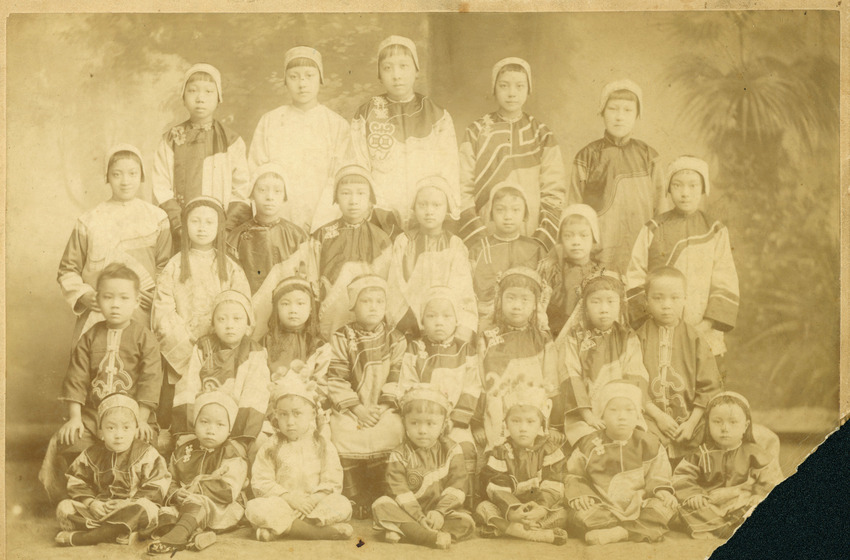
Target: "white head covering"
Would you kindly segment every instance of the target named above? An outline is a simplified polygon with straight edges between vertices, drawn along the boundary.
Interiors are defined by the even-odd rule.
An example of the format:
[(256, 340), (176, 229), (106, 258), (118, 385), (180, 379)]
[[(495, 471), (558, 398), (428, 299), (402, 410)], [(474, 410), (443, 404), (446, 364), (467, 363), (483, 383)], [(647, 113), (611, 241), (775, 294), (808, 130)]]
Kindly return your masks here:
[(293, 395), (301, 397), (317, 407), (319, 402), (318, 389), (315, 381), (309, 379), (306, 383), (294, 370), (290, 369), (281, 377), (272, 382), (269, 386), (271, 398), (270, 402), (274, 408), (278, 401), (286, 396)]
[(296, 46), (285, 52), (284, 59), (284, 70), (288, 67), (291, 61), (297, 58), (304, 58), (309, 59), (316, 63), (319, 71), (320, 79), (320, 83), (324, 84), (322, 55), (317, 50), (311, 47), (303, 46)]
[(251, 301), (242, 293), (236, 290), (226, 290), (219, 293), (215, 298), (213, 304), (213, 311), (220, 305), (225, 302), (234, 302), (243, 307), (247, 315), (248, 322), (248, 326), (253, 326), (253, 311)]
[(130, 152), (136, 155), (139, 159), (141, 167), (141, 181), (144, 182), (146, 176), (144, 162), (140, 151), (133, 145), (125, 143), (118, 143), (120, 144), (113, 145), (107, 153), (104, 164), (104, 171), (105, 175), (108, 175), (109, 162), (114, 155), (119, 152)]
[(413, 385), (407, 390), (401, 398), (399, 405), (400, 409), (404, 408), (406, 404), (416, 400), (426, 400), (437, 404), (443, 408), (447, 414), (451, 411), (452, 407), (448, 397), (437, 389), (434, 385), (422, 383)]
[(531, 69), (529, 63), (522, 58), (514, 57), (507, 57), (497, 62), (493, 67), (491, 73), (491, 91), (495, 90), (496, 83), (499, 73), (504, 66), (511, 64), (515, 64), (520, 66), (525, 70), (528, 80), (528, 93), (531, 94), (532, 90), (532, 78)]
[(489, 211), (488, 213), (491, 219), (493, 214), (493, 202), (498, 192), (507, 188), (511, 188), (519, 192), (519, 196), (523, 199), (525, 206), (525, 211), (524, 222), (527, 221), (530, 212), (528, 199), (524, 190), (519, 184), (511, 182), (502, 182), (493, 187), (490, 191), (488, 202)]
[(506, 417), (513, 406), (530, 406), (540, 411), (547, 418), (551, 410), (551, 401), (547, 398), (545, 389), (541, 386), (532, 384), (516, 387), (509, 391), (502, 397), (503, 405), (503, 409)]
[(415, 209), (416, 196), (420, 190), (429, 187), (435, 188), (443, 192), (447, 199), (447, 209), (449, 217), (455, 220), (459, 219), (459, 211), (455, 195), (452, 191), (448, 181), (441, 175), (435, 174), (423, 178), (417, 181), (416, 186), (415, 194), (413, 198), (413, 205)]
[(213, 79), (216, 85), (218, 93), (218, 100), (220, 104), (223, 99), (221, 81), (221, 75), (218, 69), (209, 64), (204, 63), (200, 63), (194, 65), (188, 69), (184, 75), (181, 88), (180, 97), (183, 98), (186, 86), (191, 76), (196, 73), (201, 72), (209, 74)]
[(340, 168), (335, 175), (334, 184), (333, 202), (337, 204), (337, 192), (340, 181), (344, 178), (352, 175), (362, 177), (370, 187), (370, 200), (373, 204), (377, 204), (374, 180), (369, 170), (365, 167), (359, 164), (347, 164)]
[(350, 304), (352, 309), (353, 309), (361, 292), (368, 288), (381, 288), (386, 294), (387, 288), (387, 284), (385, 280), (379, 276), (374, 274), (362, 274), (353, 279), (347, 286), (347, 290)]
[(668, 193), (670, 188), (670, 183), (675, 173), (684, 170), (691, 170), (696, 172), (701, 175), (704, 185), (704, 193), (707, 197), (710, 192), (709, 169), (708, 165), (704, 160), (691, 156), (680, 156), (673, 161), (667, 168), (667, 178), (666, 183)]
[(610, 401), (618, 397), (629, 399), (634, 405), (640, 419), (641, 418), (642, 402), (642, 391), (637, 385), (621, 380), (609, 382), (602, 387), (596, 395), (592, 403), (592, 409), (594, 414), (601, 417)]
[(100, 426), (102, 418), (107, 411), (114, 408), (128, 408), (133, 414), (138, 425), (140, 415), (139, 406), (136, 400), (124, 394), (119, 393), (115, 393), (104, 398), (98, 407), (97, 412), (98, 426)]
[(263, 164), (254, 170), (251, 183), (252, 187), (251, 193), (253, 193), (254, 186), (259, 178), (266, 174), (274, 174), (280, 177), (284, 183), (284, 201), (288, 201), (288, 194), (286, 189), (287, 177), (285, 169), (279, 164), (272, 162)]
[(620, 90), (628, 90), (635, 94), (638, 100), (637, 107), (637, 113), (639, 117), (643, 112), (643, 100), (642, 89), (633, 81), (626, 79), (609, 82), (603, 89), (600, 97), (599, 114), (603, 113), (606, 105), (611, 94)]
[[(418, 55), (416, 47), (414, 43), (411, 39), (404, 37), (395, 35), (391, 35), (381, 42), (378, 47), (378, 57), (380, 61), (380, 53), (387, 47), (393, 45), (399, 45), (407, 48), (411, 52), (417, 72), (420, 68)], [(378, 75), (380, 79), (380, 66), (379, 64)]]
[(206, 405), (213, 404), (217, 404), (223, 407), (227, 412), (229, 423), (229, 429), (232, 429), (238, 410), (238, 406), (232, 397), (220, 391), (210, 391), (198, 395), (195, 399), (193, 406), (193, 423), (197, 422), (197, 419), (201, 411)]
[(746, 408), (748, 410), (750, 409), (750, 405), (748, 400), (744, 396), (739, 393), (731, 391), (725, 391), (717, 394), (712, 397), (707, 404), (709, 404), (713, 401), (721, 397), (731, 397), (735, 399), (740, 401)]
[(431, 286), (426, 292), (424, 297), (422, 299), (422, 304), (420, 314), (420, 320), (424, 315), (425, 309), (430, 302), (434, 300), (441, 299), (449, 301), (452, 305), (456, 316), (458, 311), (460, 308), (460, 303), (456, 295), (454, 290), (446, 286)]
[(600, 237), (597, 212), (591, 207), (585, 204), (572, 204), (563, 209), (559, 223), (559, 234), (565, 220), (570, 216), (577, 215), (584, 217), (589, 222), (594, 242), (600, 243)]

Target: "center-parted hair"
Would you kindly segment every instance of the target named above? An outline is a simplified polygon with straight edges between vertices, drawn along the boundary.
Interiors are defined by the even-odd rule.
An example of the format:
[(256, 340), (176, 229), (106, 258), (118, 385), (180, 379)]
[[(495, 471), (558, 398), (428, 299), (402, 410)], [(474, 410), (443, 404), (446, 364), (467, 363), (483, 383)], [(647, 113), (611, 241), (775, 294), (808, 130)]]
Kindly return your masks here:
[(185, 283), (191, 276), (189, 253), (191, 245), (186, 227), (188, 217), (193, 210), (202, 206), (210, 207), (216, 211), (218, 218), (217, 231), (214, 243), (215, 257), (219, 279), (223, 282), (228, 281), (227, 264), (227, 257), (225, 251), (225, 213), (221, 203), (210, 197), (198, 197), (188, 202), (181, 213), (182, 234), (181, 239), (181, 261), (180, 282)]
[(137, 154), (128, 150), (122, 150), (114, 153), (110, 156), (107, 165), (107, 181), (108, 179), (109, 173), (113, 165), (119, 161), (127, 159), (135, 162), (139, 165), (140, 171), (140, 179), (143, 183), (145, 179), (144, 171), (144, 167), (141, 160)]

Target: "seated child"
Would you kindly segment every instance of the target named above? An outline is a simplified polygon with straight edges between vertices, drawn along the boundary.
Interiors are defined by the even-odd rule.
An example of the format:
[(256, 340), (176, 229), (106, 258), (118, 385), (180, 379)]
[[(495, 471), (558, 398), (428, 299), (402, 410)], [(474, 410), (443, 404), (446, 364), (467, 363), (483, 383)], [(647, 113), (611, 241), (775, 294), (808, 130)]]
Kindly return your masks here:
[(647, 273), (660, 266), (672, 266), (682, 271), (686, 279), (686, 295), (684, 313), (684, 321), (696, 327), (697, 331), (705, 337), (716, 357), (726, 352), (723, 333), (732, 330), (736, 323), (739, 301), (739, 285), (727, 228), (698, 209), (700, 200), (710, 192), (708, 163), (691, 156), (682, 156), (669, 165), (667, 187), (675, 208), (649, 221), (640, 232), (635, 243), (626, 278), (632, 321), (637, 326), (643, 318), (646, 299), (645, 289)]
[(492, 328), (496, 286), (501, 273), (514, 267), (526, 267), (536, 271), (545, 254), (541, 244), (534, 239), (521, 234), (523, 226), (529, 219), (529, 211), (525, 192), (518, 185), (503, 183), (490, 189), (490, 226), (494, 233), (482, 237), (470, 246), (470, 261), (473, 278), (473, 285), (478, 304), (479, 332)]
[(671, 482), (671, 468), (665, 449), (656, 438), (638, 427), (643, 397), (641, 388), (624, 381), (613, 381), (601, 388), (594, 401), (592, 412), (604, 422), (604, 427), (580, 439), (568, 460), (565, 487), (565, 497), (568, 503), (568, 525), (581, 533), (588, 544), (605, 544), (629, 540), (641, 542), (659, 542), (668, 530), (668, 523), (676, 512), (677, 503)]
[(564, 480), (566, 461), (560, 442), (546, 432), (546, 419), (552, 406), (542, 387), (531, 386), (518, 388), (504, 397), (505, 420), (508, 434), (506, 441), (490, 450), (485, 457), (485, 465), (480, 475), (482, 494), (488, 498), (477, 506), (476, 513), (485, 523), (481, 536), (494, 537), (505, 535), (524, 540), (562, 545), (567, 543), (567, 534), (565, 530), (566, 512), (563, 506)]
[(715, 360), (707, 343), (694, 327), (681, 319), (686, 300), (686, 279), (677, 268), (662, 266), (651, 271), (646, 279), (647, 309), (651, 317), (637, 329), (636, 334), (640, 342), (644, 365), (648, 373), (648, 397), (645, 407), (648, 431), (658, 437), (666, 448), (672, 461), (694, 451), (703, 440), (705, 406), (714, 394), (720, 391), (721, 383)]
[(211, 391), (198, 396), (194, 408), (194, 437), (177, 448), (170, 459), (171, 485), (169, 489), (167, 503), (177, 509), (176, 523), (171, 527), (160, 522), (157, 532), (165, 533), (148, 546), (148, 554), (170, 554), (186, 548), (203, 549), (216, 541), (216, 531), (225, 531), (235, 528), (245, 512), (239, 501), (247, 480), (248, 467), (243, 448), (229, 440), (230, 427), (237, 415), (237, 406), (231, 397), (218, 391)]
[(665, 203), (661, 173), (657, 164), (658, 152), (644, 142), (631, 136), (636, 122), (645, 109), (641, 87), (629, 80), (619, 80), (607, 84), (602, 90), (599, 111), (605, 126), (604, 137), (587, 145), (576, 154), (573, 167), (569, 197), (569, 204), (585, 203), (598, 213), (600, 234), (597, 258), (599, 263), (620, 273), (625, 273), (635, 241), (642, 226), (657, 213), (663, 211)]
[[(187, 373), (175, 385), (172, 433), (182, 439), (194, 431), (193, 421), (197, 416), (195, 410), (196, 402), (202, 393), (220, 391), (234, 400), (237, 405), (237, 412), (230, 422), (229, 437), (247, 452), (262, 429), (268, 405), (270, 377), (266, 350), (247, 335), (252, 322), (252, 313), (249, 299), (243, 294), (233, 289), (221, 292), (214, 300), (212, 321), (213, 333), (201, 337), (195, 345)], [(250, 459), (256, 449), (248, 453)]]
[(455, 293), (461, 305), (456, 309), (458, 324), (458, 337), (468, 342), (478, 327), (475, 298), (470, 271), (468, 251), (460, 238), (445, 230), (444, 224), (447, 214), (456, 216), (456, 210), (448, 182), (440, 176), (431, 176), (419, 180), (413, 202), (413, 214), (415, 226), (398, 236), (394, 242), (388, 278), (387, 311), (388, 322), (404, 334), (414, 338), (420, 335), (418, 314), (422, 308), (422, 297), (429, 288), (436, 285), (449, 286)]
[[(585, 278), (582, 286), (581, 301), (556, 342), (560, 405), (564, 415), (564, 428), (568, 441), (573, 445), (584, 435), (604, 428), (604, 424), (592, 407), (597, 394), (604, 385), (613, 380), (627, 379), (636, 384), (645, 392), (648, 379), (638, 339), (628, 325), (623, 285), (617, 274), (603, 269), (596, 275)], [(640, 427), (647, 429), (643, 417), (639, 415), (638, 422)], [(558, 402), (553, 409), (558, 410)]]
[(321, 302), (319, 314), (320, 334), (323, 339), (329, 340), (335, 331), (352, 320), (350, 311), (353, 305), (347, 298), (347, 287), (355, 277), (372, 272), (383, 278), (387, 277), (391, 258), (392, 242), (386, 233), (378, 226), (369, 221), (376, 201), (373, 181), (368, 170), (358, 165), (347, 165), (337, 172), (333, 202), (340, 207), (342, 217), (318, 229), (313, 235), (314, 252), (320, 277), (321, 292), (318, 297)]
[(520, 385), (529, 384), (543, 387), (548, 397), (554, 397), (557, 392), (557, 377), (556, 356), (550, 335), (539, 327), (537, 310), (540, 302), (542, 287), (540, 279), (536, 272), (530, 269), (520, 267), (505, 271), (499, 281), (496, 292), (495, 317), (496, 327), (483, 333), (479, 342), (479, 353), (483, 376), (483, 389), (480, 406), (483, 411), (483, 426), (473, 426), (473, 432), (479, 445), (488, 449), (502, 443), (505, 437), (503, 399)]
[(112, 262), (122, 263), (132, 269), (139, 277), (140, 304), (135, 309), (134, 318), (140, 325), (149, 326), (151, 305), (156, 278), (171, 256), (172, 244), (167, 215), (162, 210), (136, 197), (141, 183), (146, 179), (141, 153), (133, 145), (121, 144), (110, 149), (106, 158), (106, 180), (112, 192), (112, 197), (86, 212), (78, 219), (61, 260), (57, 279), (65, 299), (77, 317), (73, 340), (75, 341), (94, 324), (105, 319), (97, 304), (94, 285), (101, 271)]
[(392, 451), (386, 469), (387, 494), (377, 499), (372, 506), (375, 526), (385, 531), (385, 540), (390, 543), (399, 542), (402, 538), (411, 543), (446, 550), (452, 542), (471, 537), (475, 527), (474, 519), (462, 508), (466, 496), (467, 476), (462, 452), (458, 444), (447, 437), (449, 424), (448, 415), (452, 406), (443, 394), (431, 385), (414, 385), (406, 392), (400, 403), (405, 432), (404, 441)]
[(725, 391), (714, 396), (707, 404), (705, 415), (707, 426), (704, 442), (699, 449), (678, 464), (673, 475), (673, 485), (681, 505), (679, 511), (693, 538), (708, 538), (712, 535), (726, 540), (783, 477), (776, 458), (758, 444), (753, 436), (753, 428), (749, 403), (741, 394)]
[(227, 231), (251, 217), (251, 209), (248, 199), (250, 188), (245, 144), (240, 135), (214, 118), (215, 110), (222, 101), (221, 74), (216, 68), (208, 64), (195, 64), (185, 72), (181, 89), (181, 98), (190, 118), (164, 134), (155, 155), (153, 178), (153, 193), (157, 203), (167, 213), (171, 226), (174, 248), (180, 248), (185, 221), (182, 213), (188, 202), (202, 196), (215, 198), (227, 213)]
[(388, 327), (385, 321), (386, 297), (386, 282), (377, 275), (367, 274), (355, 278), (349, 285), (349, 301), (353, 302), (355, 320), (336, 331), (331, 341), (332, 356), (328, 371), (328, 390), (332, 408), (330, 419), (332, 440), (339, 453), (344, 471), (343, 494), (353, 502), (355, 519), (369, 518), (369, 507), (376, 497), (382, 495), (387, 456), (402, 441), (403, 429), (398, 411), (392, 406), (396, 399), (388, 390), (398, 381), (406, 344), (404, 337), (397, 331)]
[(302, 248), (306, 250), (307, 234), (297, 225), (281, 217), (281, 211), (289, 199), (284, 171), (278, 164), (268, 163), (257, 168), (250, 197), (256, 208), (255, 216), (232, 230), (226, 242), (229, 255), (241, 265), (246, 274), (252, 293), (256, 293), (265, 280), (272, 268), (286, 261), (291, 261), (286, 268), (297, 271), (301, 261), (306, 261), (306, 255), (299, 252)]
[(56, 513), (61, 530), (54, 539), (61, 546), (86, 546), (101, 543), (130, 543), (134, 532), (150, 533), (156, 526), (160, 507), (163, 503), (171, 481), (166, 462), (152, 446), (136, 437), (139, 423), (139, 407), (135, 400), (123, 394), (114, 394), (102, 399), (97, 410), (99, 441), (82, 452), (70, 466), (67, 473), (67, 493), (69, 498), (59, 502)]
[(135, 437), (147, 442), (155, 442), (158, 429), (155, 412), (159, 399), (162, 377), (161, 359), (156, 338), (146, 326), (135, 321), (134, 311), (139, 304), (140, 279), (133, 270), (121, 263), (112, 263), (100, 272), (96, 284), (98, 305), (106, 319), (97, 323), (83, 335), (75, 345), (63, 385), (61, 400), (67, 403), (69, 419), (51, 439), (39, 475), (52, 503), (56, 503), (65, 496), (67, 468), (78, 455), (96, 441), (98, 408), (103, 399), (114, 393), (125, 393), (141, 404)]
[(256, 531), (256, 540), (269, 541), (282, 538), (314, 540), (340, 540), (350, 538), (354, 531), (348, 523), (352, 513), (351, 502), (341, 494), (343, 486), (343, 472), (337, 450), (321, 433), (319, 410), (315, 385), (305, 383), (293, 371), (273, 383), (271, 403), (275, 434), (262, 445), (252, 466), (251, 483), (255, 498), (249, 501), (246, 508), (246, 517)]
[(283, 57), (284, 85), (290, 96), (291, 104), (279, 106), (261, 117), (253, 134), (248, 155), (248, 165), (255, 176), (259, 167), (270, 162), (278, 164), (286, 172), (288, 203), (283, 209), (282, 216), (308, 233), (335, 218), (330, 201), (333, 188), (334, 173), (354, 156), (350, 152), (350, 125), (346, 119), (319, 102), (318, 95), (324, 82), (322, 56), (315, 48), (304, 46), (297, 46), (287, 50)]
[(552, 291), (547, 310), (548, 322), (551, 334), (556, 338), (578, 304), (580, 298), (582, 281), (587, 277), (600, 271), (600, 265), (592, 257), (593, 248), (599, 241), (599, 230), (596, 212), (589, 206), (582, 204), (573, 204), (564, 209), (559, 226), (558, 243), (540, 264), (540, 275)]
[(556, 221), (566, 198), (566, 182), (564, 164), (561, 152), (554, 135), (547, 126), (522, 110), (532, 89), (531, 66), (521, 58), (510, 57), (499, 61), (492, 67), (491, 88), (499, 109), (483, 116), (469, 126), (459, 150), (461, 191), (463, 212), (460, 235), (471, 249), (487, 233), (485, 223), (487, 215), (493, 213), (487, 211), (487, 202), (493, 202), (492, 188), (501, 183), (507, 182), (514, 185), (523, 193), (527, 207), (526, 219), (518, 223), (519, 233), (532, 237), (547, 252), (556, 242)]

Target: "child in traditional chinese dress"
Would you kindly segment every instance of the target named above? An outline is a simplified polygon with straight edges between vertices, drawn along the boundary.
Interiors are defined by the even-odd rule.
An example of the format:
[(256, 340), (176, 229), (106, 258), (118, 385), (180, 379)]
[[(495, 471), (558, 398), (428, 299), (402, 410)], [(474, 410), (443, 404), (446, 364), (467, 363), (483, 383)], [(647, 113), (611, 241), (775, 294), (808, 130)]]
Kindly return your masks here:
[(493, 201), (492, 190), (501, 183), (511, 183), (523, 193), (527, 207), (526, 220), (518, 224), (520, 234), (533, 238), (546, 252), (555, 245), (557, 237), (557, 220), (566, 198), (566, 176), (561, 151), (553, 134), (547, 126), (522, 110), (532, 90), (531, 68), (527, 61), (513, 56), (497, 61), (491, 71), (491, 89), (499, 109), (481, 117), (467, 128), (464, 140), (460, 147), (460, 179), (463, 212), (460, 235), (471, 249), (478, 239), (487, 235), (487, 216), (492, 220), (492, 207), (488, 208), (488, 203)]
[(102, 400), (97, 410), (99, 442), (92, 445), (79, 455), (69, 468), (67, 474), (67, 493), (69, 497), (59, 503), (56, 513), (61, 530), (54, 539), (61, 546), (84, 546), (102, 543), (130, 543), (134, 533), (150, 533), (157, 525), (160, 508), (164, 502), (171, 479), (166, 463), (153, 446), (136, 437), (139, 423), (139, 407), (135, 400), (124, 394), (114, 394)]
[(190, 117), (164, 134), (156, 153), (153, 176), (153, 193), (157, 203), (168, 215), (171, 226), (175, 250), (182, 247), (181, 238), (184, 234), (183, 210), (190, 201), (202, 196), (212, 197), (220, 203), (227, 213), (226, 231), (252, 217), (248, 197), (250, 189), (245, 143), (240, 135), (215, 118), (215, 112), (222, 99), (221, 76), (219, 70), (208, 64), (195, 64), (187, 70), (183, 78), (180, 95)]

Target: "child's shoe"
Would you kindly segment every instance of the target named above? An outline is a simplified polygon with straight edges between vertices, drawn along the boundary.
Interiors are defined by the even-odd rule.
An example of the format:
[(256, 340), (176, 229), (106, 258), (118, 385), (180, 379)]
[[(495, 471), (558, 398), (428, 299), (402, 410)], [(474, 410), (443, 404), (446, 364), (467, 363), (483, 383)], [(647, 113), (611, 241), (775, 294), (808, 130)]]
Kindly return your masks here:
[(262, 528), (258, 528), (255, 535), (257, 541), (264, 542), (269, 542), (274, 540), (274, 535), (270, 529)]
[(333, 538), (336, 540), (347, 540), (353, 536), (353, 528), (350, 524), (344, 523), (335, 523), (329, 526), (338, 534)]
[(60, 531), (54, 538), (55, 543), (60, 546), (69, 547), (73, 546), (71, 539), (72, 535), (78, 533), (75, 531)]
[(116, 544), (131, 546), (135, 545), (139, 539), (139, 535), (137, 531), (132, 531), (125, 535), (120, 536), (116, 538)]
[(448, 532), (438, 531), (436, 537), (435, 544), (435, 548), (442, 550), (446, 550), (450, 547), (452, 539), (451, 538), (451, 534), (447, 533)]
[(401, 535), (393, 531), (386, 531), (384, 534), (384, 538), (385, 542), (392, 544), (397, 544), (401, 539)]
[(196, 551), (200, 551), (210, 546), (216, 542), (218, 536), (212, 531), (204, 531), (195, 535), (191, 542), (187, 548)]
[(625, 528), (617, 526), (611, 528), (588, 531), (585, 536), (585, 541), (590, 545), (601, 545), (624, 541), (628, 539), (628, 533)]

